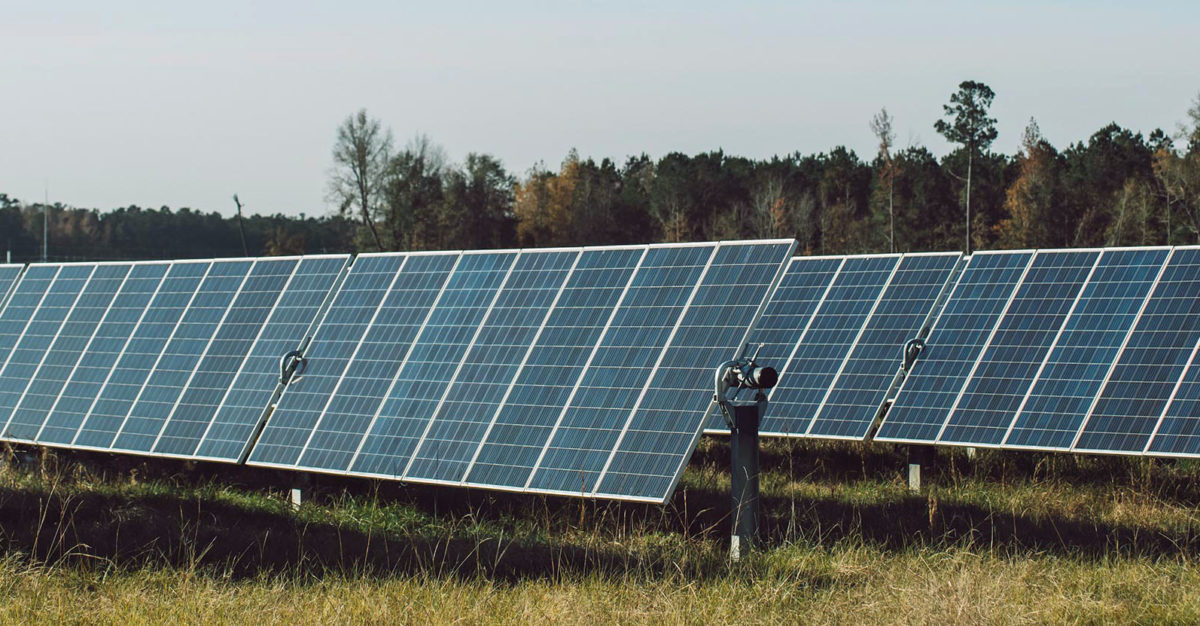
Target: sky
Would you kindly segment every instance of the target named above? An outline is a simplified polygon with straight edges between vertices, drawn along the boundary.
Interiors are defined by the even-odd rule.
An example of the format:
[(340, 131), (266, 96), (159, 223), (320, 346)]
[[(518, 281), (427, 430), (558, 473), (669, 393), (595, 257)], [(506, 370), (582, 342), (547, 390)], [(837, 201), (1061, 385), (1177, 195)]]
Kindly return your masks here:
[(754, 158), (823, 152), (842, 144), (868, 159), (876, 151), (868, 120), (883, 106), (894, 116), (898, 146), (924, 145), (940, 155), (951, 148), (932, 128), (949, 96), (964, 79), (983, 81), (994, 89), (999, 136), (992, 149), (1013, 154), (1031, 116), (1049, 141), (1060, 148), (1084, 139), (1110, 121), (1143, 132), (1175, 129), (1200, 91), (1200, 3), (1192, 2), (616, 2), (224, 2), (0, 2), (0, 192), (25, 200), (109, 209), (125, 205), (186, 207), (231, 214), (236, 192), (250, 213), (325, 214), (333, 209), (325, 199), (336, 127), (361, 107), (391, 129), (399, 145), (421, 132), (443, 147), (453, 162), (474, 151), (494, 154), (517, 176), (540, 162), (555, 169), (571, 148), (596, 159), (713, 150)]

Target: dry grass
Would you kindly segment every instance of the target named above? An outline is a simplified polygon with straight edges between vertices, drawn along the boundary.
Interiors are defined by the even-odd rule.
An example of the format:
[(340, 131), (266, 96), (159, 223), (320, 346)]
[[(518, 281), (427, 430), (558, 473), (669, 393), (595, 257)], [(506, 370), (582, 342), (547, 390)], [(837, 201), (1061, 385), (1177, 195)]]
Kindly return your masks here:
[(909, 494), (900, 479), (905, 458), (890, 448), (773, 443), (764, 453), (765, 548), (738, 565), (725, 560), (727, 475), (721, 441), (704, 443), (673, 502), (664, 508), (418, 488), (363, 481), (321, 479), (314, 500), (295, 513), (285, 504), (286, 475), (241, 469), (83, 455), (0, 465), (0, 622), (253, 623), (648, 623), (959, 623), (1200, 622), (1200, 575), (1191, 563), (1200, 545), (1200, 498), (1200, 469), (1192, 464), (1027, 455), (942, 455), (926, 494)]

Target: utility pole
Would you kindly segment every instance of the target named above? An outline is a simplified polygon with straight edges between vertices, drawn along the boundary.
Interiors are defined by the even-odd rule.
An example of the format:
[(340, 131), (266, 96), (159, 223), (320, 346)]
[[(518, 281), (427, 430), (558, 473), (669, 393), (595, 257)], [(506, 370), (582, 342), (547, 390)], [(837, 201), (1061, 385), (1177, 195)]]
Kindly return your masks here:
[(237, 218), (244, 257), (249, 257), (243, 222), (242, 211), (242, 205), (237, 194), (235, 192), (233, 199), (237, 208)]
[(48, 260), (48, 212), (49, 208), (48, 197), (48, 180), (44, 187), (43, 220), (43, 232), (42, 261), (45, 262)]

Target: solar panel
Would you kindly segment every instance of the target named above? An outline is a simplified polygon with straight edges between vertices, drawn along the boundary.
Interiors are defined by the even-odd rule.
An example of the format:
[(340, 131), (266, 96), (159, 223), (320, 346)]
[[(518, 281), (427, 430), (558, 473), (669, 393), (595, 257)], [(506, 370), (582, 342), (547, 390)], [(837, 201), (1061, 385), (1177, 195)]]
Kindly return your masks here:
[(790, 360), (782, 370), (779, 383), (770, 395), (770, 407), (761, 427), (764, 431), (789, 436), (803, 436), (866, 323), (900, 264), (901, 255), (847, 256), (834, 278), (831, 286), (824, 294), (812, 319), (800, 334)]
[[(440, 274), (437, 285), (420, 283), (425, 294), (418, 298), (404, 298), (423, 304), (412, 318), (413, 333), (410, 346), (400, 350), (402, 358), (380, 386), (378, 397), (367, 406), (360, 419), (348, 424), (337, 413), (333, 413), (329, 437), (323, 439), (319, 428), (300, 460), (300, 467), (343, 471), (355, 466), (358, 473), (398, 476), (424, 433), (449, 385), (453, 381), (463, 356), (469, 351), (489, 311), (510, 274), (517, 256), (515, 252), (471, 252), (463, 253), (447, 279)], [(393, 350), (391, 345), (383, 342), (378, 349)]]
[(719, 246), (685, 307), (652, 374), (647, 380), (635, 405), (598, 480), (596, 495), (615, 498), (632, 497), (663, 501), (672, 493), (713, 406), (710, 391), (716, 366), (735, 355), (742, 346), (749, 328), (781, 273), (782, 264), (792, 255), (795, 242), (754, 244), (723, 243)]
[(508, 392), (541, 331), (580, 255), (578, 248), (567, 251), (523, 251), (495, 301), (453, 381), (448, 387), (421, 441), (413, 452), (413, 458), (405, 475), (406, 479), (433, 482), (461, 482), (504, 396)]
[(716, 251), (715, 243), (651, 248), (644, 258), (618, 309), (580, 378), (547, 444), (537, 462), (526, 488), (534, 491), (580, 495), (592, 494), (632, 410), (653, 373), (699, 282)]
[(1033, 258), (1031, 252), (977, 252), (972, 256), (949, 297), (928, 338), (926, 347), (914, 363), (876, 435), (875, 440), (902, 442), (932, 442), (959, 395), (960, 391), (1013, 297)]
[[(250, 461), (258, 464), (288, 467), (295, 465), (347, 367), (363, 340), (380, 306), (402, 267), (408, 259), (408, 255), (360, 255), (355, 260), (328, 310), (314, 334), (312, 343), (306, 353), (306, 366), (302, 377), (285, 388), (266, 426), (251, 452)], [(453, 262), (459, 255), (451, 254), (446, 256)]]
[(29, 378), (4, 430), (5, 436), (11, 440), (30, 441), (36, 438), (50, 410), (92, 338), (118, 291), (122, 286), (131, 268), (129, 263), (96, 265), (61, 327), (57, 331), (54, 339), (45, 352), (38, 366)]
[(962, 392), (938, 438), (939, 442), (981, 446), (1000, 445), (1023, 399), (1062, 330), (1066, 320), (1078, 302), (1084, 286), (1099, 262), (1100, 252), (1093, 250), (1074, 250), (1038, 251), (1029, 270)]
[(228, 261), (217, 260), (213, 263), (163, 350), (154, 363), (153, 369), (138, 393), (112, 446), (116, 450), (146, 453), (152, 452), (158, 436), (198, 365), (203, 359), (215, 335), (240, 291), (254, 262), (246, 260)]
[(580, 256), (506, 397), (502, 401), (466, 475), (465, 484), (522, 490), (579, 378), (634, 274), (635, 269), (648, 250), (645, 246), (587, 249)]
[(2, 310), (7, 301), (8, 296), (18, 281), (24, 268), (23, 265), (6, 265), (0, 265), (0, 312)]
[(13, 349), (19, 341), (59, 270), (58, 266), (35, 265), (28, 268), (19, 281), (12, 289), (12, 294), (3, 310), (0, 310), (0, 369), (2, 369)]
[(1187, 365), (1160, 417), (1153, 436), (1145, 449), (1148, 454), (1167, 456), (1193, 456), (1200, 455), (1200, 364), (1197, 359), (1200, 352), (1200, 340), (1191, 350)]
[(808, 428), (807, 436), (861, 440), (867, 436), (903, 363), (902, 348), (907, 341), (917, 337), (930, 322), (934, 307), (962, 259), (958, 253), (904, 255), (838, 373), (834, 377)]
[(1082, 427), (1074, 448), (1081, 451), (1140, 454), (1146, 448), (1157, 422), (1189, 359), (1193, 347), (1200, 338), (1200, 248), (1176, 248), (1172, 253), (1161, 276), (1146, 303)]
[(154, 367), (156, 361), (174, 332), (212, 264), (208, 261), (183, 262), (177, 261), (171, 263), (166, 275), (158, 286), (148, 307), (142, 312), (133, 330), (133, 335), (120, 347), (116, 357), (116, 365), (109, 368), (93, 401), (83, 414), (82, 425), (70, 445), (74, 448), (109, 450), (138, 394)]
[(207, 345), (204, 349), (160, 430), (152, 450), (157, 455), (192, 457), (217, 408), (262, 329), (276, 302), (298, 265), (298, 258), (259, 258), (253, 264)]
[(43, 297), (32, 311), (22, 333), (0, 368), (0, 422), (5, 422), (5, 428), (0, 432), (7, 433), (7, 427), (13, 411), (19, 403), (29, 383), (36, 373), (53, 345), (59, 331), (74, 307), (94, 270), (94, 265), (72, 265), (57, 265), (55, 273)]
[(250, 442), (278, 388), (279, 358), (289, 352), (300, 348), (313, 329), (322, 306), (328, 303), (331, 291), (349, 259), (349, 255), (303, 256), (263, 326), (259, 335), (221, 401), (194, 456), (202, 459), (236, 461), (245, 457)]
[(1147, 302), (1147, 296), (1164, 269), (1169, 249), (1146, 249), (1105, 251), (1044, 367), (1033, 384), (1004, 443), (1005, 447), (1062, 450), (1070, 447), (1103, 382), (1127, 339), (1134, 322)]
[(72, 442), (84, 418), (144, 314), (170, 266), (169, 262), (135, 263), (93, 334), (90, 342), (81, 352), (77, 363), (49, 411), (42, 429), (36, 436), (37, 442), (46, 445), (67, 445)]

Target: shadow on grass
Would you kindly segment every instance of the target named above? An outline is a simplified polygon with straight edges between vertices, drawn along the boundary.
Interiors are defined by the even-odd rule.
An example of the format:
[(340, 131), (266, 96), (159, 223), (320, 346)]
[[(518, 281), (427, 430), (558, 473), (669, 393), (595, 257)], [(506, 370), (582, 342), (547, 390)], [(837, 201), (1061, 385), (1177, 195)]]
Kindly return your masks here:
[[(705, 578), (730, 574), (723, 557), (729, 531), (725, 448), (709, 442), (696, 454), (690, 479), (664, 507), (466, 490), (406, 486), (395, 483), (331, 477), (314, 478), (306, 493), (307, 508), (296, 514), (284, 503), (284, 491), (296, 474), (216, 464), (195, 464), (86, 453), (47, 454), (41, 479), (0, 486), (0, 551), (46, 563), (100, 563), (125, 568), (168, 563), (172, 567), (216, 569), (232, 577), (265, 575), (436, 575), (510, 582), (578, 575)], [(833, 450), (777, 445), (765, 449), (764, 467), (789, 468), (791, 478), (830, 487), (830, 494), (798, 499), (767, 493), (763, 502), (763, 530), (768, 546), (795, 541), (827, 548), (851, 541), (889, 551), (952, 547), (999, 550), (1012, 555), (1056, 554), (1096, 560), (1118, 555), (1149, 558), (1192, 556), (1200, 550), (1200, 537), (1194, 523), (1163, 531), (1160, 526), (1106, 523), (1060, 514), (1036, 514), (933, 499), (882, 488), (875, 496), (850, 500), (836, 491), (840, 483), (898, 475), (906, 457), (892, 449)], [(978, 458), (965, 470), (945, 458), (931, 474), (934, 481), (962, 479), (961, 471), (1006, 477), (1045, 470), (1045, 459), (1000, 468)], [(1139, 468), (1103, 465), (1058, 469), (1073, 483), (1087, 480), (1111, 486), (1143, 480)], [(1195, 486), (1180, 478), (1180, 484), (1162, 487), (1184, 499), (1195, 497)], [(130, 475), (151, 481), (155, 488), (131, 486)], [(1177, 469), (1147, 469), (1157, 479)], [(237, 498), (211, 497), (225, 487)]]

